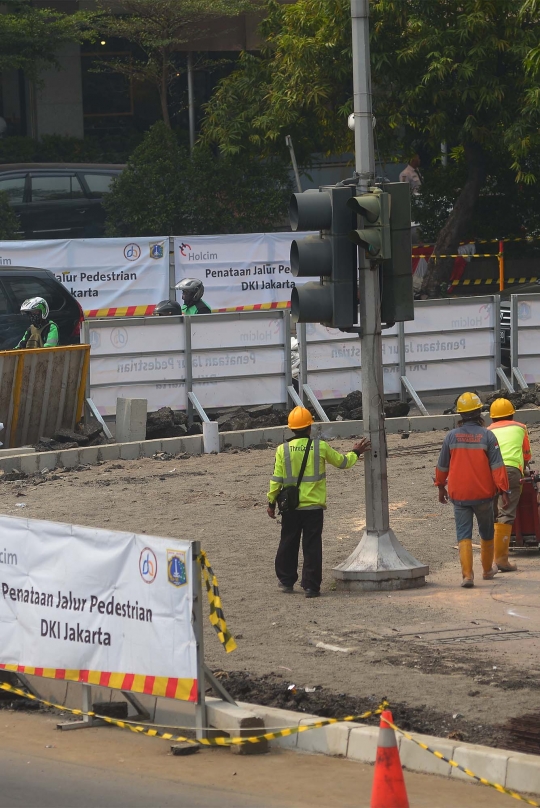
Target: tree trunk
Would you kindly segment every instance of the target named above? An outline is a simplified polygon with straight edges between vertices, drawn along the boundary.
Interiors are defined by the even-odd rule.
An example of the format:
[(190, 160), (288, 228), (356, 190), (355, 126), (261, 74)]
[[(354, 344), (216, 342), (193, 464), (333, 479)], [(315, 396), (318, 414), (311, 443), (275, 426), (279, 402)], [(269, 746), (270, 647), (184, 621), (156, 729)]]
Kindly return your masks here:
[(434, 248), (432, 257), (429, 261), (427, 272), (422, 284), (421, 293), (431, 298), (440, 296), (441, 288), (449, 283), (454, 264), (453, 258), (435, 260), (433, 256), (457, 253), (460, 242), (465, 234), (476, 205), (480, 192), (485, 180), (485, 163), (484, 154), (481, 146), (477, 144), (465, 144), (464, 148), (468, 171), (467, 179), (448, 219), (438, 235)]
[(171, 128), (168, 105), (168, 69), (169, 71), (168, 62), (168, 57), (163, 60), (161, 80), (159, 89), (161, 106), (163, 119), (167, 127)]

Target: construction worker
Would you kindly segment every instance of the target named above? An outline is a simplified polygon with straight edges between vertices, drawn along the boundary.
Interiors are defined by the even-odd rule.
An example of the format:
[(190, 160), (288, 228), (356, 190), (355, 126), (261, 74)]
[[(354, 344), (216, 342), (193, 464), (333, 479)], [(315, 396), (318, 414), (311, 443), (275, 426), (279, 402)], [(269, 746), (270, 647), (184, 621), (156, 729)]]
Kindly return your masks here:
[(20, 311), (29, 317), (30, 325), (24, 335), (16, 347), (16, 349), (27, 348), (57, 347), (59, 343), (59, 334), (57, 325), (49, 319), (49, 306), (45, 299), (41, 297), (36, 297), (25, 300), (22, 305)]
[(174, 287), (181, 290), (183, 299), (182, 312), (184, 315), (207, 314), (211, 313), (211, 309), (202, 299), (204, 292), (204, 284), (198, 279), (185, 278)]
[(531, 449), (526, 426), (514, 420), (515, 408), (509, 400), (504, 398), (497, 398), (490, 407), (490, 413), (493, 423), (488, 427), (496, 436), (506, 470), (509, 482), (509, 501), (506, 508), (499, 497), (496, 507), (498, 511), (494, 529), (495, 533), (494, 544), (495, 563), (501, 572), (517, 571), (517, 565), (510, 563), (508, 555), (511, 534), (521, 493), (521, 479), (523, 475), (525, 466), (531, 459)]
[(326, 442), (318, 438), (311, 439), (312, 415), (306, 408), (297, 405), (288, 415), (288, 425), (295, 436), (277, 448), (275, 460), (274, 473), (270, 481), (267, 512), (273, 520), (276, 516), (276, 502), (281, 491), (297, 485), (308, 441), (310, 442), (304, 473), (298, 487), (298, 507), (282, 513), (281, 538), (275, 561), (275, 569), (281, 591), (285, 593), (293, 593), (294, 585), (298, 578), (298, 557), (301, 537), (304, 560), (301, 583), (307, 598), (319, 597), (322, 577), (322, 541), (323, 515), (326, 508), (326, 462), (340, 469), (351, 468), (362, 454), (370, 449), (370, 440), (363, 439), (355, 444), (352, 450), (345, 455), (336, 451)]
[(462, 587), (469, 588), (474, 586), (472, 539), (473, 516), (476, 516), (481, 540), (481, 560), (484, 580), (492, 580), (498, 569), (493, 566), (494, 550), (494, 525), (493, 498), (499, 492), (506, 506), (508, 502), (509, 486), (507, 473), (495, 435), (484, 427), (481, 413), (483, 404), (475, 393), (465, 392), (458, 398), (456, 408), (461, 417), (458, 427), (448, 432), (443, 443), (435, 473), (435, 483), (439, 490), (439, 503), (453, 502), (462, 573)]

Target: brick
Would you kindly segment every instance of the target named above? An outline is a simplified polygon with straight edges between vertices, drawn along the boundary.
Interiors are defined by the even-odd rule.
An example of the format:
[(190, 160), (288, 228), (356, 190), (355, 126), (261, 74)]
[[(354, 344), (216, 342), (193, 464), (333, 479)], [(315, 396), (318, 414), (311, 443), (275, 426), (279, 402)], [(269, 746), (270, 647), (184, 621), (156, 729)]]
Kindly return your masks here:
[[(494, 749), (483, 746), (468, 744), (463, 744), (454, 749), (454, 760), (469, 769), (475, 774), (498, 784), (505, 785), (508, 761), (512, 753), (508, 751)], [(474, 782), (471, 778), (456, 768), (452, 767), (451, 777)]]
[(535, 755), (509, 753), (511, 754), (508, 761), (507, 776), (505, 784), (507, 788), (522, 792), (530, 793), (540, 795), (540, 759)]
[(20, 470), (27, 474), (31, 474), (37, 472), (38, 466), (38, 452), (33, 454), (25, 455), (20, 457)]
[(152, 440), (145, 440), (141, 442), (142, 456), (147, 457), (151, 457), (157, 452), (163, 451), (162, 446), (162, 441), (158, 439)]
[(54, 451), (50, 452), (45, 452), (37, 453), (38, 471), (41, 471), (46, 468), (50, 470), (55, 469), (58, 464), (59, 453)]
[(120, 448), (119, 444), (115, 443), (111, 444), (102, 445), (98, 447), (98, 457), (100, 461), (110, 461), (119, 459), (120, 455)]
[(141, 455), (141, 442), (135, 441), (133, 442), (121, 443), (119, 444), (120, 450), (120, 459), (129, 460), (138, 459)]
[(98, 460), (99, 448), (98, 446), (90, 446), (88, 447), (84, 447), (79, 450), (79, 455), (80, 463), (84, 464), (93, 465), (97, 464)]
[[(294, 712), (266, 706), (257, 705), (256, 710), (257, 715), (263, 719), (267, 732), (271, 732), (273, 728), (280, 729), (291, 727), (297, 727), (301, 720), (308, 718), (314, 721), (320, 720), (320, 717), (302, 714)], [(279, 746), (281, 748), (296, 748), (299, 735), (296, 733), (289, 736), (270, 741), (271, 745)], [(240, 706), (248, 707), (253, 705), (246, 704), (239, 702)]]
[[(449, 764), (441, 760), (404, 737), (401, 735), (400, 752), (400, 757), (402, 765), (408, 769), (414, 771), (445, 776), (449, 776), (452, 768)], [(447, 758), (453, 758), (456, 744), (440, 738), (424, 735), (418, 735), (414, 734), (415, 738), (442, 754)]]
[(69, 449), (58, 452), (58, 465), (67, 468), (73, 467), (78, 465), (80, 461), (79, 458), (79, 449)]
[[(357, 728), (361, 725), (350, 722), (343, 722), (324, 727), (303, 732), (298, 734), (297, 748), (305, 751), (324, 754), (332, 756), (339, 756), (346, 757), (347, 755), (349, 736), (353, 728)], [(300, 722), (300, 726), (313, 723), (312, 720), (302, 719)]]
[(347, 754), (347, 758), (367, 763), (374, 763), (376, 758), (378, 736), (380, 728), (376, 727), (363, 726), (358, 728), (353, 728), (349, 734)]

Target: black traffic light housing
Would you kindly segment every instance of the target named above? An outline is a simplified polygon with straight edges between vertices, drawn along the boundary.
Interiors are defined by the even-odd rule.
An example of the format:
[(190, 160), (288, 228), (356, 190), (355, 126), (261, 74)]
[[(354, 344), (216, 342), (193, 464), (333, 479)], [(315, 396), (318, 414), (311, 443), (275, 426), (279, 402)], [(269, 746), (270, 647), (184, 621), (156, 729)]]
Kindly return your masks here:
[(291, 245), (291, 272), (296, 277), (318, 277), (319, 281), (306, 283), (293, 289), (291, 299), (291, 313), (294, 322), (318, 322), (328, 326), (345, 329), (353, 327), (358, 321), (357, 280), (358, 260), (357, 251), (348, 236), (356, 223), (356, 215), (347, 205), (354, 193), (354, 186), (324, 186), (319, 189), (293, 194), (290, 202), (289, 215), (292, 230), (320, 230), (319, 236), (309, 236), (293, 241)]

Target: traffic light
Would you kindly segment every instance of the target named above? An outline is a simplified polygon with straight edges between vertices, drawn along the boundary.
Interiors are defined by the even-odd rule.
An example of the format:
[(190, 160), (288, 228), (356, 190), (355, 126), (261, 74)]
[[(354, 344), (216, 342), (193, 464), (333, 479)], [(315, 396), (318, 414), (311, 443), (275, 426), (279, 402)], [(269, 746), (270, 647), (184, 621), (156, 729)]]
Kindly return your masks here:
[(354, 212), (363, 218), (363, 229), (352, 230), (349, 236), (354, 243), (365, 250), (367, 259), (381, 263), (381, 320), (385, 324), (414, 319), (414, 305), (412, 280), (410, 188), (408, 183), (384, 183), (381, 187), (371, 187), (368, 192), (351, 198), (347, 203)]
[(391, 258), (391, 235), (390, 231), (391, 209), (391, 196), (377, 187), (373, 187), (366, 193), (350, 198), (347, 204), (355, 213), (364, 219), (364, 229), (351, 231), (350, 237), (353, 242), (366, 251), (366, 257), (370, 259), (384, 260)]
[(324, 186), (319, 189), (293, 194), (290, 204), (289, 215), (292, 230), (318, 230), (320, 234), (296, 240), (291, 243), (291, 272), (296, 277), (319, 277), (318, 281), (305, 283), (293, 289), (291, 299), (291, 314), (294, 322), (317, 322), (328, 326), (345, 329), (357, 325), (358, 315), (357, 288), (357, 252), (348, 235), (356, 223), (354, 212), (346, 205), (354, 192), (354, 186)]
[(408, 183), (402, 182), (383, 184), (384, 191), (389, 194), (391, 201), (390, 207), (391, 257), (387, 260), (382, 261), (381, 320), (387, 323), (414, 320), (414, 303), (412, 273), (411, 212), (410, 193), (410, 187)]

